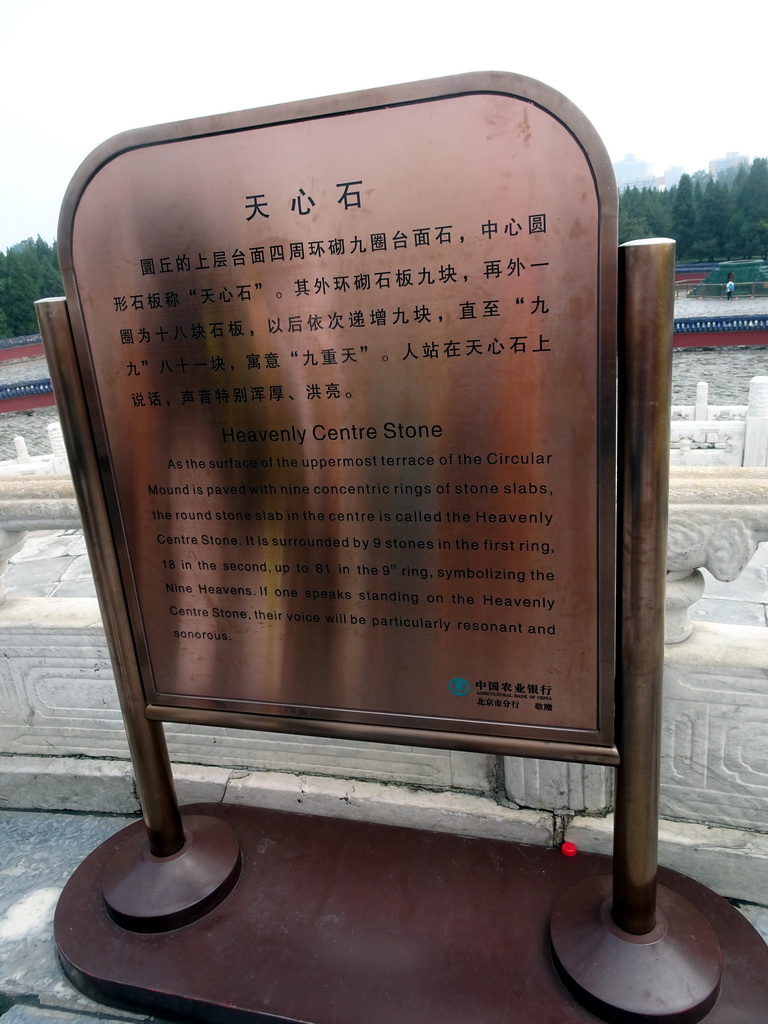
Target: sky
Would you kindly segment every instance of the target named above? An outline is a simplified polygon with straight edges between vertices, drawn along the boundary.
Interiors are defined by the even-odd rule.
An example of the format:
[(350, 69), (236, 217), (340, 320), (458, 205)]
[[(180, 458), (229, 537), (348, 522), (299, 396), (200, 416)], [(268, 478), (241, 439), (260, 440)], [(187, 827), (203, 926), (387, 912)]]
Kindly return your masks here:
[(62, 198), (76, 169), (95, 147), (120, 131), (177, 120), (472, 71), (509, 71), (539, 80), (567, 96), (593, 124), (615, 163), (629, 153), (651, 162), (657, 175), (676, 165), (691, 173), (729, 152), (768, 157), (768, 119), (765, 114), (765, 46), (768, 12), (766, 1), (675, 3), (671, 0), (645, 0), (641, 3), (540, 0), (386, 0), (275, 0), (13, 0), (0, 1), (0, 251), (30, 236), (54, 240)]

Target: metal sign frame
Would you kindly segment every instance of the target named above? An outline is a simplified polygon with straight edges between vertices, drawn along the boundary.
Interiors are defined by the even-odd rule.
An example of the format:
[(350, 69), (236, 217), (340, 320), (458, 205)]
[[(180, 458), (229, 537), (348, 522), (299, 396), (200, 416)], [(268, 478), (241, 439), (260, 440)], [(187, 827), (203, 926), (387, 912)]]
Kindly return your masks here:
[[(101, 880), (107, 913), (125, 929), (160, 932), (197, 921), (231, 892), (241, 869), (239, 842), (225, 822), (202, 815), (180, 818), (161, 722), (177, 721), (401, 742), (617, 765), (613, 879), (589, 877), (560, 897), (550, 922), (551, 953), (557, 971), (577, 1000), (606, 1020), (646, 1019), (699, 1021), (718, 999), (723, 966), (718, 940), (704, 916), (688, 901), (656, 884), (668, 466), (674, 243), (664, 238), (629, 244), (621, 249), (621, 306), (616, 303), (616, 196), (607, 156), (592, 128), (564, 98), (540, 84), (511, 75), (485, 73), (150, 129), (122, 137), (97, 150), (76, 175), (61, 216), (61, 257), (69, 299), (42, 301), (38, 310), (100, 600), (147, 831), (122, 839)], [(574, 741), (566, 729), (522, 730), (517, 736), (479, 729), (475, 734), (447, 729), (364, 724), (354, 716), (254, 714), (231, 709), (148, 701), (146, 638), (137, 626), (136, 585), (131, 572), (129, 533), (111, 466), (105, 411), (88, 353), (89, 315), (74, 273), (71, 235), (82, 193), (93, 179), (120, 154), (177, 140), (236, 133), (262, 126), (312, 120), (480, 94), (512, 97), (543, 110), (577, 136), (599, 198), (600, 260), (595, 292), (599, 343), (596, 477), (599, 482), (599, 609), (600, 719), (598, 728)], [(618, 381), (621, 416), (617, 435), (614, 398)], [(613, 741), (614, 665), (616, 674), (616, 746)]]
[[(60, 309), (46, 332), (51, 368), (81, 504), (98, 589), (111, 642), (121, 699), (146, 719), (382, 741), (600, 763), (617, 763), (614, 740), (616, 491), (615, 390), (616, 258), (617, 198), (608, 156), (594, 130), (573, 105), (548, 87), (512, 74), (481, 73), (214, 117), (127, 133), (107, 142), (90, 156), (74, 177), (61, 214), (59, 250), (74, 341), (70, 342)], [(595, 324), (594, 355), (597, 407), (594, 423), (595, 479), (586, 484), (595, 489), (595, 614), (593, 623), (597, 670), (595, 728), (550, 727), (528, 723), (521, 726), (475, 721), (457, 727), (446, 715), (372, 715), (349, 707), (342, 713), (327, 707), (270, 707), (267, 714), (240, 701), (160, 695), (154, 686), (143, 612), (134, 575), (128, 534), (134, 509), (126, 510), (114, 475), (104, 398), (99, 391), (91, 346), (103, 343), (89, 319), (92, 283), (79, 281), (74, 251), (77, 220), (85, 195), (104, 169), (113, 169), (125, 154), (142, 154), (187, 141), (223, 139), (291, 124), (324, 124), (354, 114), (412, 109), (417, 106), (472, 96), (506, 97), (540, 111), (572, 140), (594, 188), (596, 261), (593, 295)], [(571, 543), (578, 534), (571, 528)]]

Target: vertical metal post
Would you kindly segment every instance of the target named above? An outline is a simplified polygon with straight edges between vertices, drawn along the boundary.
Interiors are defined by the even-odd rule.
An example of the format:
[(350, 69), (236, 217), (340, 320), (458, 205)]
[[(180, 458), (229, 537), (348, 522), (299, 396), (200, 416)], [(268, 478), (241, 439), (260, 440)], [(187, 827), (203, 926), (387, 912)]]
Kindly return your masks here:
[(672, 336), (674, 327), (674, 241), (651, 239), (626, 244), (619, 249), (620, 290), (618, 374), (620, 419), (619, 423), (618, 516), (622, 549), (618, 561), (617, 742), (620, 758), (616, 779), (613, 876), (583, 879), (558, 900), (550, 925), (553, 958), (560, 977), (582, 1004), (607, 1022), (652, 1020), (661, 1024), (695, 1024), (707, 1015), (717, 1001), (722, 975), (722, 956), (718, 939), (706, 918), (694, 905), (669, 888), (657, 885), (658, 830), (668, 498)]
[(45, 347), (70, 461), (107, 637), (140, 801), (148, 835), (150, 852), (157, 857), (168, 857), (182, 849), (185, 839), (162, 724), (148, 720), (144, 714), (145, 700), (124, 603), (110, 595), (122, 593), (121, 579), (102, 487), (66, 300), (57, 298), (36, 302), (36, 310)]
[(669, 454), (675, 243), (668, 239), (649, 239), (620, 246), (619, 380), (621, 389), (619, 407), (624, 410), (619, 447), (623, 460), (620, 479), (620, 526), (623, 550), (620, 559), (619, 675), (617, 721), (617, 743), (621, 758), (616, 778), (612, 917), (621, 930), (644, 936), (655, 928), (665, 591), (669, 471)]

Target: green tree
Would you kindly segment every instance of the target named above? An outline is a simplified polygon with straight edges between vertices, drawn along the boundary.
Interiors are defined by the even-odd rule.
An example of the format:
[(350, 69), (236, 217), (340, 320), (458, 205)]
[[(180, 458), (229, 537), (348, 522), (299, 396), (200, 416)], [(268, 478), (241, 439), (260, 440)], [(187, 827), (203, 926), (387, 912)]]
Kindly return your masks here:
[(733, 219), (733, 232), (741, 254), (745, 257), (760, 256), (764, 259), (768, 258), (768, 160), (756, 157), (741, 185), (736, 202)]
[(740, 172), (746, 170), (746, 163), (740, 163), (736, 165), (726, 168), (719, 173), (717, 179), (719, 183), (729, 189), (733, 186), (736, 179)]
[(672, 205), (672, 234), (677, 243), (677, 257), (679, 261), (687, 260), (694, 257), (693, 245), (696, 233), (697, 210), (695, 193), (691, 175), (683, 174), (677, 186), (669, 192), (673, 194)]
[(674, 237), (677, 242), (677, 258), (679, 262), (697, 261), (716, 262), (733, 259), (761, 257), (768, 260), (768, 158), (756, 158), (750, 166), (742, 165), (732, 168), (715, 180), (707, 172), (699, 171), (692, 175), (683, 174), (678, 185), (666, 191), (654, 189), (627, 189), (620, 197), (619, 226), (619, 243), (635, 238), (658, 236)]
[(619, 214), (619, 244), (632, 240), (650, 237), (661, 237), (669, 235), (670, 230), (666, 194), (656, 189), (642, 188), (644, 189), (630, 188), (621, 195)]
[(633, 187), (625, 190), (621, 196), (619, 208), (619, 244), (629, 241), (651, 236), (651, 227), (645, 216), (642, 206), (640, 189)]
[(735, 175), (732, 179), (729, 188), (730, 212), (725, 241), (726, 254), (728, 259), (736, 258), (744, 255), (741, 246), (741, 197), (748, 175), (746, 167), (742, 163), (738, 168)]
[(20, 253), (12, 249), (8, 251), (6, 258), (5, 275), (2, 285), (1, 299), (10, 332), (12, 336), (34, 333), (34, 314), (33, 305), (36, 295), (35, 279), (30, 270), (29, 261)]
[(668, 193), (653, 189), (645, 189), (644, 205), (646, 215), (651, 225), (652, 237), (668, 237), (671, 233), (671, 208)]
[(697, 258), (710, 262), (720, 261), (727, 256), (726, 241), (731, 209), (730, 192), (719, 182), (709, 177), (704, 189), (698, 210), (696, 236), (694, 247)]
[(30, 238), (12, 247), (4, 254), (0, 253), (0, 331), (3, 336), (18, 336), (36, 333), (38, 328), (33, 305), (38, 299), (62, 295), (63, 287), (57, 261), (55, 246), (49, 246), (42, 238), (35, 240)]

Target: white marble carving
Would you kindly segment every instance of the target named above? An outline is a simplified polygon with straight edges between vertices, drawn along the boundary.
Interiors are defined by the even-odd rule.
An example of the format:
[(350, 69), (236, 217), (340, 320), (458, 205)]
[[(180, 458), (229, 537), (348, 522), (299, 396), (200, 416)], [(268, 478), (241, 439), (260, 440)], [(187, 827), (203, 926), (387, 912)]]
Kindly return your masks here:
[(504, 761), (505, 792), (509, 799), (520, 806), (535, 809), (547, 809), (559, 814), (588, 813), (602, 813), (612, 804), (613, 778), (611, 770), (602, 766), (549, 761), (528, 758), (506, 757)]
[(672, 466), (726, 466), (763, 467), (768, 465), (768, 376), (758, 376), (751, 379), (747, 405), (710, 406), (708, 402), (708, 385), (702, 381), (697, 386), (695, 405), (690, 406), (672, 406), (671, 441), (670, 462)]
[(666, 649), (661, 801), (662, 815), (768, 832), (768, 642), (764, 629), (713, 624), (696, 624), (690, 642)]
[(57, 421), (48, 425), (47, 429), (50, 451), (40, 455), (30, 456), (25, 438), (21, 435), (13, 438), (17, 456), (13, 459), (0, 461), (0, 478), (13, 476), (66, 475), (70, 473), (61, 427)]
[[(0, 676), (0, 753), (23, 755), (47, 755), (127, 758), (128, 754), (107, 647), (95, 599), (10, 599), (0, 615), (0, 649), (4, 654)], [(180, 762), (262, 770), (288, 770), (460, 790), (483, 791), (491, 787), (494, 759), (487, 755), (426, 749), (408, 745), (390, 745), (170, 724), (166, 728), (172, 758)]]
[(668, 590), (666, 612), (666, 643), (681, 643), (692, 634), (688, 609), (703, 593), (703, 578), (699, 570), (706, 567), (717, 580), (731, 581), (736, 579), (754, 554), (759, 543), (768, 539), (768, 470), (753, 468), (726, 470), (688, 467), (671, 471), (670, 480), (667, 568)]
[[(63, 529), (79, 526), (80, 519), (71, 478), (67, 476), (49, 476), (43, 477), (9, 476), (3, 478), (0, 496), (0, 577), (7, 568), (9, 559), (23, 547), (28, 531), (37, 530)], [(5, 588), (0, 578), (0, 604), (4, 603), (6, 596)]]

